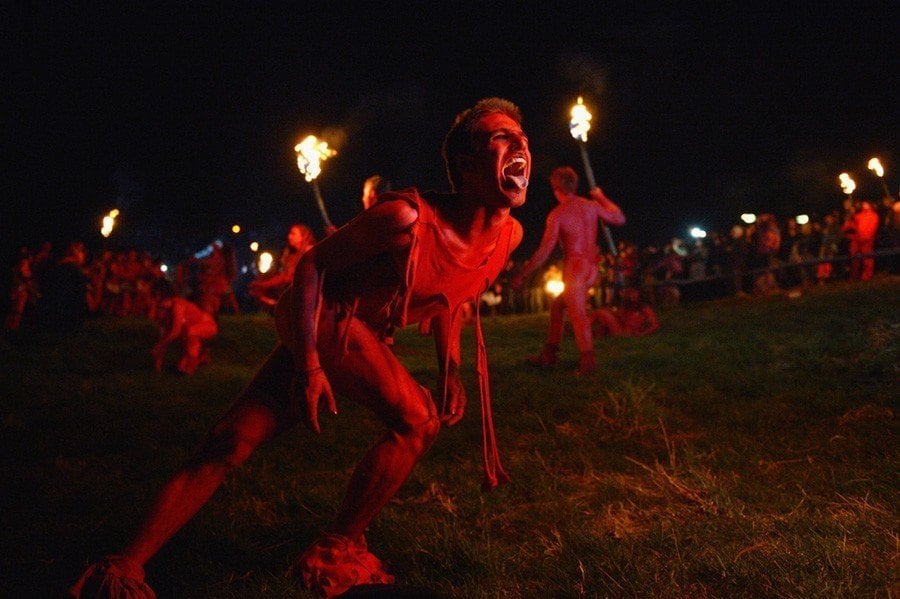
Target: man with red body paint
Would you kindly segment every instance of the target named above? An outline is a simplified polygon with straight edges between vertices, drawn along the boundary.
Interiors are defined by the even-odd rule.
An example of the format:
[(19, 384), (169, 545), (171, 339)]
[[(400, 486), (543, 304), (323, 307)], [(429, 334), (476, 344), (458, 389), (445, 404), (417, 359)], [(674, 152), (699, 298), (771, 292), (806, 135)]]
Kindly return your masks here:
[(257, 300), (264, 309), (270, 309), (274, 307), (281, 295), (292, 283), (295, 269), (300, 259), (315, 243), (315, 238), (311, 229), (303, 223), (296, 223), (290, 227), (287, 236), (287, 244), (281, 254), (279, 261), (279, 268), (277, 272), (260, 277), (251, 282), (248, 287), (248, 292), (250, 296)]
[(563, 316), (567, 310), (580, 356), (576, 375), (587, 375), (596, 367), (590, 325), (587, 313), (587, 292), (597, 279), (599, 254), (597, 239), (600, 220), (612, 225), (624, 225), (625, 217), (620, 208), (597, 187), (591, 190), (589, 199), (577, 195), (578, 175), (571, 167), (559, 167), (551, 173), (550, 180), (554, 195), (559, 204), (551, 210), (546, 219), (546, 227), (539, 247), (511, 281), (514, 288), (521, 288), (524, 280), (534, 271), (545, 263), (558, 242), (562, 248), (564, 256), (563, 274), (564, 290), (551, 304), (550, 319), (546, 342), (540, 354), (529, 359), (530, 364), (549, 368), (555, 364), (564, 329)]
[(589, 319), (594, 335), (600, 338), (607, 336), (647, 336), (661, 328), (656, 312), (649, 304), (642, 300), (640, 291), (632, 287), (622, 289), (619, 293), (620, 305), (615, 309), (605, 306), (597, 309), (590, 314)]
[(850, 266), (850, 278), (858, 280), (869, 280), (874, 274), (875, 259), (871, 256), (862, 257), (866, 254), (871, 254), (874, 250), (875, 240), (880, 220), (878, 213), (869, 201), (862, 201), (851, 217), (842, 225), (842, 231), (849, 240), (849, 253), (851, 257)]
[[(206, 503), (230, 471), (242, 463), (257, 446), (303, 420), (313, 432), (320, 432), (319, 409), (323, 402), (330, 413), (337, 414), (336, 392), (371, 409), (388, 428), (357, 465), (336, 519), (296, 562), (294, 570), (308, 587), (325, 596), (335, 596), (358, 584), (393, 582), (378, 558), (367, 551), (364, 533), (370, 522), (392, 498), (434, 441), (442, 423), (453, 425), (462, 418), (467, 400), (459, 377), (461, 309), (466, 302), (476, 300), (501, 271), (523, 236), (521, 226), (509, 213), (525, 201), (531, 158), (518, 107), (500, 98), (485, 98), (458, 115), (444, 141), (443, 154), (452, 189), (450, 194), (420, 194), (415, 188), (384, 194), (379, 201), (305, 253), (297, 266), (292, 287), (282, 297), (276, 311), (276, 323), (281, 341), (246, 389), (212, 431), (195, 457), (166, 484), (134, 539), (119, 555), (109, 556), (91, 567), (69, 591), (73, 596), (87, 596), (100, 588), (132, 589), (131, 596), (153, 596), (143, 579), (143, 565)], [(384, 341), (395, 327), (425, 320), (430, 319), (439, 367), (438, 406), (431, 393), (411, 376)], [(509, 480), (500, 463), (493, 432), (483, 337), (477, 325), (479, 387), (481, 398), (486, 489)]]
[(159, 339), (151, 351), (155, 370), (161, 372), (168, 346), (179, 339), (182, 346), (182, 354), (177, 365), (178, 372), (189, 375), (193, 374), (199, 366), (209, 362), (209, 350), (202, 345), (218, 335), (218, 325), (213, 315), (189, 300), (175, 295), (173, 287), (168, 281), (160, 280), (155, 283), (152, 291), (153, 299), (157, 302), (153, 320), (158, 325)]

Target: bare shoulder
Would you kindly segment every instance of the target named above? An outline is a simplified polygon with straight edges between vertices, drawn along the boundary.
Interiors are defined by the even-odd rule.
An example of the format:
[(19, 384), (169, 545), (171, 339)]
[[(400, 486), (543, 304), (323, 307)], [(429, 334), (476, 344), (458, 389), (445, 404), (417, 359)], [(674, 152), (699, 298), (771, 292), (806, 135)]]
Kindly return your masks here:
[(522, 225), (516, 218), (510, 217), (511, 224), (512, 228), (511, 237), (511, 244), (513, 248), (517, 247), (521, 242), (523, 238), (524, 234)]
[(410, 228), (417, 220), (419, 216), (414, 202), (401, 198), (380, 200), (361, 213), (351, 221), (321, 241), (311, 250), (304, 255), (303, 259), (311, 260), (333, 272), (339, 271), (351, 264), (358, 263), (384, 251), (402, 247), (411, 242)]

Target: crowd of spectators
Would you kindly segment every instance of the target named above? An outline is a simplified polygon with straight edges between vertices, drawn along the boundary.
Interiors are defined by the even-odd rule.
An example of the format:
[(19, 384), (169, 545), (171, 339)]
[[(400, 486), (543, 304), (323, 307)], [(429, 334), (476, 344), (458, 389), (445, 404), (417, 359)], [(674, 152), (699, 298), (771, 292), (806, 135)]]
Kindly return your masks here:
[(37, 250), (21, 247), (10, 270), (8, 298), (4, 320), (4, 331), (14, 332), (26, 329), (37, 334), (56, 335), (76, 328), (85, 318), (95, 315), (122, 317), (139, 316), (155, 319), (158, 300), (151, 291), (158, 280), (169, 279), (174, 287), (176, 295), (189, 299), (213, 316), (224, 309), (236, 313), (241, 310), (232, 284), (237, 275), (237, 263), (230, 247), (217, 241), (200, 253), (190, 255), (178, 263), (172, 272), (167, 272), (162, 262), (147, 251), (131, 248), (118, 250), (100, 249), (92, 254), (81, 241), (74, 241), (55, 248), (51, 241), (44, 241)]
[[(843, 208), (801, 223), (795, 218), (779, 219), (769, 213), (757, 215), (755, 222), (736, 224), (726, 233), (714, 232), (689, 240), (674, 238), (661, 247), (651, 245), (642, 248), (629, 241), (618, 240), (615, 255), (608, 251), (601, 253), (597, 266), (600, 274), (597, 285), (589, 291), (593, 308), (618, 305), (617, 289), (622, 287), (639, 289), (643, 301), (653, 305), (676, 304), (685, 297), (696, 298), (760, 296), (781, 293), (795, 295), (811, 285), (822, 285), (832, 280), (868, 280), (877, 272), (896, 274), (900, 271), (900, 202), (888, 195), (880, 204), (866, 201), (850, 202)], [(513, 292), (507, 281), (518, 266), (512, 263), (491, 291), (492, 313), (540, 312), (547, 309), (553, 296), (547, 285), (548, 280), (560, 280), (560, 260), (541, 272), (535, 273), (521, 293)]]
[[(598, 283), (588, 292), (592, 309), (619, 305), (618, 288), (625, 287), (640, 290), (641, 300), (651, 305), (673, 304), (689, 297), (753, 296), (780, 293), (797, 294), (810, 285), (821, 285), (831, 280), (867, 280), (877, 272), (898, 274), (900, 248), (900, 202), (889, 196), (879, 203), (859, 201), (805, 223), (793, 218), (780, 220), (771, 214), (760, 214), (753, 223), (736, 225), (727, 233), (709, 232), (706, 237), (689, 240), (674, 238), (664, 245), (640, 247), (630, 241), (618, 240), (616, 254), (600, 252)], [(61, 333), (78, 326), (83, 319), (93, 315), (154, 317), (156, 303), (151, 292), (155, 281), (166, 278), (174, 285), (175, 294), (190, 300), (212, 315), (225, 311), (238, 314), (243, 306), (264, 311), (267, 306), (255, 299), (252, 282), (242, 297), (235, 288), (238, 267), (232, 247), (217, 240), (203, 251), (186, 257), (167, 273), (159, 259), (141, 249), (101, 249), (91, 253), (80, 240), (56, 247), (48, 240), (36, 248), (21, 247), (7, 272), (8, 298), (3, 326), (5, 331), (17, 331), (24, 327), (38, 332)], [(554, 296), (546, 283), (561, 280), (561, 260), (533, 274), (520, 291), (514, 291), (508, 282), (521, 264), (512, 261), (481, 300), (484, 314), (532, 313), (546, 311)]]

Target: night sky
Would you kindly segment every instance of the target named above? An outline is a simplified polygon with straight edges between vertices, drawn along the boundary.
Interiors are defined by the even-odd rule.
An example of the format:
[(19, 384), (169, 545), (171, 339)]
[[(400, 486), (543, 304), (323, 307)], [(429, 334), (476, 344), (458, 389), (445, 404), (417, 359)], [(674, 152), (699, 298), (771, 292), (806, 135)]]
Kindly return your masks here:
[(135, 245), (171, 258), (198, 249), (239, 222), (245, 229), (239, 242), (255, 238), (279, 248), (289, 224), (299, 220), (322, 232), (312, 188), (297, 171), (293, 145), (310, 133), (325, 139), (339, 154), (325, 163), (318, 181), (333, 222), (341, 225), (359, 211), (362, 180), (377, 171), (400, 187), (448, 190), (439, 145), (455, 114), (484, 96), (504, 96), (522, 107), (535, 161), (527, 205), (513, 212), (525, 224), (526, 236), (517, 258), (535, 249), (553, 199), (545, 178), (554, 167), (567, 163), (582, 172), (579, 150), (568, 130), (569, 109), (580, 94), (595, 114), (587, 147), (599, 185), (622, 206), (630, 222), (613, 236), (646, 245), (686, 236), (690, 225), (725, 231), (746, 211), (821, 214), (839, 206), (843, 196), (836, 175), (847, 170), (857, 179), (857, 197), (880, 198), (880, 183), (865, 167), (870, 156), (881, 158), (892, 193), (898, 188), (897, 4), (815, 3), (771, 10), (666, 3), (666, 7), (628, 8), (603, 2), (579, 3), (579, 13), (560, 3), (435, 2), (355, 8), (332, 2), (322, 11), (300, 1), (280, 11), (265, 3), (140, 8), (86, 3), (20, 3), (21, 9), (4, 9), (4, 144), (5, 182), (1, 213), (4, 251), (48, 240), (83, 239), (91, 248), (100, 245), (99, 218), (114, 206), (122, 211), (118, 229), (106, 244)]

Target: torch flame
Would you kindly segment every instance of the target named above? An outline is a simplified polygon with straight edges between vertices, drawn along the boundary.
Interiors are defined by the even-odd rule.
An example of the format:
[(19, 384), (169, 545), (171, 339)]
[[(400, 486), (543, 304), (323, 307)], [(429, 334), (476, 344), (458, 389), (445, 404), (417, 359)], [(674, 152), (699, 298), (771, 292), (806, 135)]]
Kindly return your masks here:
[(112, 209), (109, 213), (102, 218), (101, 225), (101, 234), (104, 238), (108, 238), (112, 232), (115, 226), (115, 222), (116, 218), (120, 213), (118, 209)]
[(575, 138), (583, 142), (587, 142), (587, 133), (590, 129), (590, 121), (592, 116), (583, 102), (583, 99), (580, 95), (577, 100), (577, 104), (572, 107), (571, 112), (571, 118), (569, 126), (571, 135)]
[(327, 142), (318, 140), (315, 136), (311, 135), (296, 145), (294, 149), (297, 154), (297, 164), (300, 171), (305, 177), (307, 182), (313, 181), (321, 172), (321, 162), (337, 154), (335, 150), (328, 148)]
[(868, 162), (868, 169), (872, 171), (879, 177), (883, 177), (884, 173), (884, 170), (878, 158), (872, 157)]
[(844, 172), (839, 175), (840, 184), (845, 194), (849, 195), (852, 194), (856, 187), (855, 181), (850, 177), (848, 173)]

